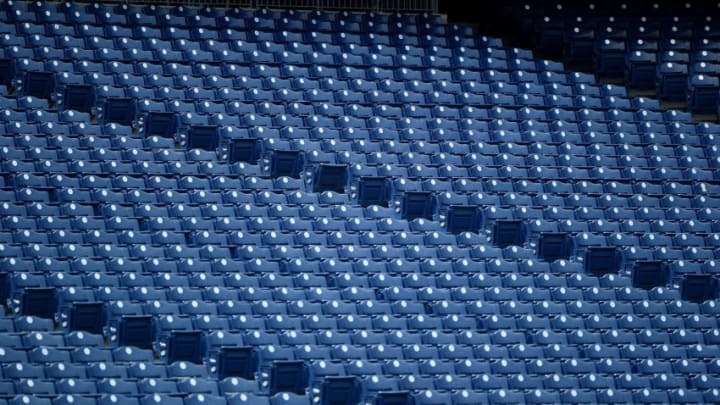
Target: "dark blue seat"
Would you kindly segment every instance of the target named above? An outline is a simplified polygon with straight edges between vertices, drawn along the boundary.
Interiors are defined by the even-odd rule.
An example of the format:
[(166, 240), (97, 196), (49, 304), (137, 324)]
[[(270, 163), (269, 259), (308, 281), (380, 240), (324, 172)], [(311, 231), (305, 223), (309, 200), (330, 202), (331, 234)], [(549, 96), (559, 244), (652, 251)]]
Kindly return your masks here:
[(633, 270), (633, 286), (641, 288), (650, 289), (657, 286), (663, 286), (667, 284), (669, 280), (669, 273), (667, 265), (665, 263), (658, 261), (637, 261)]
[(686, 274), (682, 281), (682, 288), (681, 290), (682, 298), (689, 301), (700, 302), (716, 298), (718, 295), (718, 283), (716, 278), (708, 274)]
[(145, 349), (152, 348), (154, 340), (154, 328), (152, 315), (127, 315), (121, 317), (118, 329), (118, 344), (122, 346), (134, 346)]
[(21, 314), (26, 315), (37, 316), (43, 318), (48, 318), (53, 319), (58, 310), (57, 296), (55, 288), (49, 288), (38, 287), (34, 288), (26, 288), (22, 295), (22, 303)]
[(348, 182), (348, 168), (346, 165), (326, 164), (321, 164), (314, 170), (313, 179), (313, 190), (317, 193), (321, 193), (327, 191), (333, 191), (339, 193), (344, 193)]
[(74, 302), (69, 315), (69, 322), (68, 329), (72, 331), (85, 331), (96, 334), (102, 334), (105, 323), (105, 313), (104, 304), (101, 302)]
[(262, 155), (263, 153), (263, 144), (256, 139), (250, 138), (248, 139), (232, 139), (228, 146), (228, 154), (227, 159), (228, 163), (245, 162), (255, 165)]
[(413, 396), (407, 391), (380, 391), (377, 396), (375, 400), (375, 405), (415, 405), (416, 402)]
[(616, 273), (620, 270), (622, 263), (622, 253), (616, 248), (612, 247), (590, 246), (585, 253), (585, 269), (588, 273), (599, 276), (610, 273)]
[(217, 126), (207, 125), (194, 125), (189, 128), (187, 135), (186, 146), (187, 150), (196, 149), (200, 149), (210, 151), (214, 151), (218, 148), (219, 142), (219, 129)]
[(90, 85), (76, 84), (70, 84), (64, 87), (62, 99), (58, 101), (59, 108), (66, 110), (72, 110), (90, 113), (95, 103), (95, 93), (93, 87)]
[(463, 206), (459, 205), (454, 205), (449, 207), (447, 214), (447, 228), (448, 232), (456, 234), (464, 232), (469, 232), (478, 233), (483, 225), (483, 213), (480, 207), (472, 205)]
[(104, 101), (101, 114), (102, 122), (107, 123), (116, 123), (127, 126), (132, 125), (136, 117), (136, 107), (135, 100), (128, 98), (108, 98)]
[(360, 402), (362, 394), (362, 387), (356, 377), (333, 376), (326, 377), (321, 385), (320, 392), (321, 404), (326, 405), (353, 405)]
[(287, 392), (304, 395), (308, 386), (309, 378), (309, 371), (307, 365), (302, 361), (276, 361), (271, 365), (270, 374), (270, 394), (273, 395), (280, 392)]
[(218, 354), (218, 378), (223, 379), (227, 377), (240, 377), (249, 380), (253, 380), (258, 367), (258, 363), (256, 352), (250, 347), (223, 347)]
[(167, 138), (175, 138), (179, 125), (179, 121), (176, 113), (168, 112), (158, 112), (155, 111), (149, 112), (141, 119), (144, 121), (144, 133), (146, 137), (157, 136)]
[(387, 206), (392, 194), (392, 181), (385, 177), (361, 177), (358, 182), (357, 188), (358, 200), (358, 204), (364, 207), (372, 205)]
[(300, 151), (280, 150), (275, 150), (270, 158), (270, 168), (271, 172), (270, 175), (275, 178), (285, 176), (293, 178), (299, 178), (303, 170), (304, 170), (305, 162), (304, 154)]
[(55, 85), (55, 74), (50, 72), (29, 71), (24, 74), (24, 81), (22, 91), (22, 95), (35, 97), (49, 100), (54, 91)]
[(525, 225), (523, 221), (517, 220), (497, 220), (493, 227), (493, 243), (499, 247), (504, 248), (511, 245), (522, 246), (526, 239)]

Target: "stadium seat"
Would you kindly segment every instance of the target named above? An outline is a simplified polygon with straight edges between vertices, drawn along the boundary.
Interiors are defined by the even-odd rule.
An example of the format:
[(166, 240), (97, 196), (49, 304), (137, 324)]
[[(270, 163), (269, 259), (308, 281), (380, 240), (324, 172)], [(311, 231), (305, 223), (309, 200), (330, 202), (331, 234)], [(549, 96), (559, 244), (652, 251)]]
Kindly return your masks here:
[(271, 395), (281, 392), (290, 392), (300, 395), (304, 395), (306, 391), (308, 383), (308, 369), (305, 363), (301, 361), (276, 361), (271, 365), (270, 376), (270, 391)]
[(223, 347), (218, 354), (218, 379), (224, 379), (227, 377), (240, 377), (252, 381), (255, 377), (255, 373), (258, 368), (256, 352), (250, 347)]
[(525, 227), (523, 222), (518, 220), (499, 220), (495, 222), (493, 230), (493, 241), (495, 245), (502, 248), (513, 245), (520, 246), (524, 244), (526, 238), (525, 233)]
[(640, 288), (650, 289), (657, 286), (665, 286), (669, 280), (669, 275), (667, 267), (664, 263), (657, 261), (636, 261), (633, 271), (633, 286)]
[(197, 125), (193, 125), (188, 130), (186, 147), (188, 150), (193, 149), (200, 149), (210, 151), (215, 151), (219, 144), (219, 132), (217, 126)]
[(95, 103), (95, 93), (93, 87), (89, 85), (79, 84), (71, 84), (64, 87), (62, 99), (57, 102), (61, 105), (62, 109), (71, 110), (82, 112), (90, 113)]
[(483, 225), (483, 215), (481, 210), (476, 206), (458, 206), (449, 206), (447, 217), (447, 228), (448, 232), (456, 234), (464, 232), (470, 232), (479, 233), (479, 232)]
[(717, 279), (711, 275), (703, 274), (686, 274), (682, 280), (682, 291), (681, 289), (682, 298), (689, 301), (700, 302), (717, 297)]
[(303, 153), (299, 151), (281, 151), (275, 150), (272, 155), (270, 164), (272, 177), (276, 177), (287, 176), (293, 178), (299, 178), (300, 174), (304, 169), (305, 162)]
[(68, 329), (72, 331), (77, 331), (81, 330), (96, 334), (101, 334), (105, 325), (105, 310), (103, 302), (74, 302), (69, 317), (69, 324)]
[(314, 172), (313, 177), (313, 190), (317, 193), (321, 193), (327, 191), (331, 191), (339, 193), (345, 193), (345, 188), (348, 181), (348, 171), (346, 165), (320, 164)]
[(53, 319), (58, 310), (56, 291), (54, 288), (42, 288), (26, 288), (22, 296), (22, 309), (21, 314), (24, 315), (37, 316), (43, 318), (48, 318)]
[(143, 117), (144, 125), (144, 135), (147, 137), (151, 137), (155, 136), (174, 139), (177, 133), (179, 122), (176, 114), (171, 112), (161, 112), (153, 111), (148, 113)]
[(585, 268), (588, 273), (598, 276), (610, 273), (617, 273), (621, 267), (622, 259), (621, 253), (614, 247), (589, 247), (585, 255)]
[(357, 404), (361, 399), (362, 392), (360, 384), (355, 377), (326, 377), (322, 383), (320, 392), (321, 404), (326, 405), (346, 405)]
[(103, 104), (101, 116), (104, 123), (115, 123), (125, 125), (132, 125), (136, 117), (136, 111), (135, 100), (128, 98), (106, 98)]
[(152, 348), (154, 340), (153, 318), (149, 315), (126, 315), (121, 318), (118, 329), (118, 344), (122, 346), (134, 346), (145, 349)]
[(22, 93), (25, 96), (30, 96), (49, 100), (54, 91), (55, 83), (55, 75), (50, 72), (28, 71), (25, 72)]
[(358, 200), (358, 204), (364, 207), (372, 205), (387, 206), (390, 200), (392, 191), (392, 183), (386, 177), (361, 177), (358, 182), (357, 188)]

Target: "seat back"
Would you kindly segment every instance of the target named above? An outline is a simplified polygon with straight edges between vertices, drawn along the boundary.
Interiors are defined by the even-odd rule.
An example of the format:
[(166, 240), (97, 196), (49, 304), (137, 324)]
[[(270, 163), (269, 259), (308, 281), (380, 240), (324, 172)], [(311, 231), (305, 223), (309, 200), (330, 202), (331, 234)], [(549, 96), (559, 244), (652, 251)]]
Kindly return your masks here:
[(433, 194), (428, 191), (419, 191), (417, 192), (407, 192), (403, 195), (402, 204), (402, 217), (409, 221), (418, 218), (432, 219), (435, 206)]
[(92, 85), (68, 84), (63, 91), (63, 96), (62, 101), (63, 109), (69, 110), (73, 110), (81, 112), (91, 112), (95, 102), (95, 93)]
[(304, 168), (304, 155), (299, 151), (274, 151), (271, 157), (271, 177), (276, 177), (286, 176), (294, 178), (299, 178), (300, 173)]
[(447, 228), (448, 232), (456, 234), (464, 232), (469, 232), (478, 233), (482, 225), (482, 212), (478, 206), (470, 205), (466, 206), (454, 205), (449, 208), (447, 215)]
[(129, 98), (107, 98), (104, 103), (103, 108), (103, 117), (104, 122), (109, 123), (111, 122), (123, 125), (131, 125), (135, 119), (136, 109), (134, 100)]
[(711, 275), (705, 274), (687, 274), (682, 281), (682, 298), (689, 301), (700, 302), (716, 298), (719, 295), (717, 294), (718, 284), (717, 279)]
[(621, 258), (618, 250), (613, 247), (601, 247), (593, 246), (588, 248), (585, 255), (585, 268), (588, 273), (598, 276), (610, 273), (617, 273), (621, 266)]
[(151, 349), (154, 339), (152, 316), (148, 315), (131, 316), (123, 316), (119, 324), (119, 331), (118, 344), (122, 346), (135, 346), (140, 348)]
[(493, 238), (494, 244), (502, 248), (513, 245), (521, 246), (525, 241), (526, 237), (524, 221), (518, 220), (499, 220), (495, 222), (493, 229)]
[(233, 139), (229, 145), (228, 163), (243, 162), (255, 164), (262, 155), (262, 144), (257, 139), (251, 138), (253, 139)]
[(22, 297), (22, 315), (29, 315), (52, 319), (57, 311), (57, 300), (56, 293), (54, 288), (26, 288)]
[(15, 67), (14, 63), (12, 59), (0, 59), (0, 85), (8, 85), (12, 84), (12, 82), (15, 76)]
[(202, 149), (204, 150), (213, 151), (217, 149), (219, 141), (218, 126), (201, 125), (190, 127), (188, 134), (187, 143), (186, 147), (188, 150), (193, 149)]
[(361, 386), (355, 377), (326, 377), (322, 384), (321, 393), (321, 405), (355, 405), (360, 401), (362, 393)]
[(205, 350), (204, 334), (200, 331), (174, 331), (170, 336), (168, 343), (168, 351), (167, 362), (172, 363), (179, 361), (185, 361), (198, 364), (202, 364)]
[(104, 304), (101, 302), (78, 302), (73, 304), (70, 314), (69, 330), (81, 330), (100, 335), (105, 324), (105, 317)]
[(320, 164), (314, 174), (314, 191), (320, 193), (326, 191), (332, 191), (344, 194), (348, 179), (348, 171), (346, 165), (325, 164)]
[(633, 286), (646, 289), (650, 289), (657, 286), (664, 286), (668, 283), (669, 279), (668, 267), (665, 263), (658, 261), (637, 261), (633, 270)]
[(178, 118), (176, 113), (164, 112), (150, 112), (144, 117), (145, 125), (144, 130), (145, 136), (159, 136), (169, 138), (174, 138), (177, 132), (178, 126)]
[(273, 395), (279, 392), (289, 392), (301, 395), (304, 395), (308, 384), (308, 371), (307, 367), (303, 361), (275, 361), (272, 366), (270, 380), (270, 394)]
[(256, 371), (258, 367), (258, 363), (257, 354), (252, 347), (225, 347), (220, 350), (218, 357), (218, 379), (222, 380), (227, 377), (241, 377), (248, 380), (254, 380)]
[(49, 99), (55, 87), (55, 78), (53, 73), (47, 72), (42, 72), (26, 71), (23, 91), (23, 95), (27, 96), (31, 96), (44, 99)]
[(546, 261), (551, 262), (560, 259), (567, 259), (570, 255), (571, 245), (571, 241), (567, 234), (563, 233), (542, 233), (538, 241), (538, 257)]
[(358, 183), (358, 204), (364, 207), (374, 205), (387, 206), (391, 193), (391, 183), (386, 177), (362, 177)]
[(379, 392), (377, 396), (375, 401), (375, 405), (415, 405), (415, 401), (413, 396), (407, 391), (387, 391), (385, 392)]

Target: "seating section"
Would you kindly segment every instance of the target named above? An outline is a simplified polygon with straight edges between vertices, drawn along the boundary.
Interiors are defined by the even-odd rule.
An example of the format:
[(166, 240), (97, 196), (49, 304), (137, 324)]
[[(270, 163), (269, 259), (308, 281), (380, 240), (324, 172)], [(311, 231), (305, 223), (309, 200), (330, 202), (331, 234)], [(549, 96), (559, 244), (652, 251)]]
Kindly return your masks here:
[(599, 77), (621, 79), (632, 89), (654, 92), (659, 99), (671, 102), (686, 102), (690, 112), (705, 115), (715, 115), (718, 111), (718, 104), (720, 68), (717, 63), (718, 59), (720, 32), (716, 23), (718, 5), (700, 1), (691, 2), (653, 1), (621, 2), (617, 1), (588, 3), (549, 1), (528, 2), (513, 1), (503, 4), (503, 15), (510, 20), (516, 19), (523, 35), (533, 38), (538, 50), (546, 54), (561, 56), (569, 63), (580, 66), (591, 66)]
[[(302, 404), (659, 403), (720, 402), (720, 337), (717, 274), (720, 270), (720, 125), (694, 122), (689, 113), (661, 109), (657, 100), (629, 96), (624, 87), (598, 84), (592, 75), (568, 71), (562, 63), (537, 59), (530, 50), (505, 47), (500, 39), (478, 35), (469, 26), (446, 24), (441, 15), (171, 7), (5, 0), (0, 5), (0, 221), (0, 296), (7, 311), (0, 316), (0, 404)], [(610, 73), (620, 72), (621, 48), (603, 66)], [(675, 82), (666, 86), (675, 97), (685, 86)]]

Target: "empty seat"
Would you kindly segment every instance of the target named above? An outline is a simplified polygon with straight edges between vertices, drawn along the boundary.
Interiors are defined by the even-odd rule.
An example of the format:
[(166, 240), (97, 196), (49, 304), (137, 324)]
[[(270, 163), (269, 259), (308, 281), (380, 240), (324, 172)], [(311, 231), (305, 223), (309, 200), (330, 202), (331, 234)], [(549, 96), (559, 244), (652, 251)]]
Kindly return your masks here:
[(178, 129), (179, 121), (176, 113), (168, 112), (158, 112), (154, 111), (146, 114), (142, 119), (144, 123), (143, 133), (147, 137), (157, 136), (167, 138), (175, 138)]
[(365, 207), (372, 205), (388, 206), (387, 205), (391, 197), (392, 189), (392, 182), (388, 179), (384, 177), (362, 177), (358, 182), (357, 188), (358, 200), (358, 204)]
[(194, 125), (189, 128), (187, 135), (186, 146), (187, 150), (194, 149), (200, 149), (210, 151), (215, 151), (219, 144), (219, 132), (217, 126), (203, 125)]
[(308, 369), (304, 362), (300, 361), (275, 361), (272, 365), (270, 373), (270, 393), (273, 395), (279, 392), (289, 392), (301, 395), (305, 394), (308, 383)]
[(447, 228), (448, 232), (458, 234), (464, 232), (471, 232), (478, 233), (483, 225), (483, 214), (479, 207), (475, 206), (454, 206), (449, 207), (447, 215)]
[(493, 243), (502, 248), (513, 245), (519, 246), (523, 245), (526, 239), (524, 222), (517, 220), (497, 220), (493, 227)]
[(95, 93), (93, 87), (89, 85), (79, 84), (68, 84), (63, 90), (63, 95), (61, 100), (58, 100), (59, 107), (66, 110), (72, 110), (90, 113), (95, 103)]
[(362, 387), (355, 377), (348, 377), (340, 376), (336, 377), (330, 376), (325, 378), (322, 383), (320, 392), (321, 404), (326, 405), (349, 405), (358, 403), (361, 399), (362, 391)]
[(718, 286), (717, 279), (711, 275), (703, 274), (684, 275), (682, 282), (682, 298), (686, 300), (698, 302), (716, 298), (718, 295)]
[(345, 188), (348, 181), (348, 169), (346, 165), (322, 164), (315, 169), (313, 177), (313, 190), (319, 193), (327, 191), (331, 191), (339, 193), (345, 193)]
[(118, 329), (118, 344), (122, 346), (134, 346), (146, 349), (152, 348), (154, 340), (154, 331), (153, 318), (149, 315), (126, 315), (121, 318)]
[(305, 163), (304, 154), (299, 151), (283, 151), (275, 150), (271, 156), (270, 160), (271, 174), (272, 177), (280, 177), (285, 176), (293, 178), (299, 178), (304, 168)]
[(123, 125), (132, 125), (136, 116), (136, 105), (134, 100), (129, 98), (106, 98), (103, 104), (102, 111), (98, 114), (105, 123), (117, 123)]
[(55, 88), (55, 74), (50, 72), (30, 71), (25, 72), (22, 93), (25, 96), (30, 96), (49, 100)]
[(22, 296), (22, 306), (21, 311), (22, 315), (29, 315), (53, 319), (58, 309), (56, 292), (54, 288), (26, 288)]
[(249, 380), (253, 380), (256, 372), (258, 368), (256, 352), (250, 347), (223, 347), (218, 354), (217, 363), (218, 361), (218, 378), (223, 379), (227, 377), (240, 377)]
[(599, 276), (605, 274), (618, 272), (621, 267), (622, 259), (622, 255), (616, 248), (608, 247), (601, 247), (593, 246), (587, 249), (585, 256), (585, 268), (588, 273)]
[(657, 286), (665, 286), (669, 280), (669, 275), (667, 266), (663, 262), (655, 261), (637, 261), (633, 270), (633, 286), (641, 288), (650, 289)]

